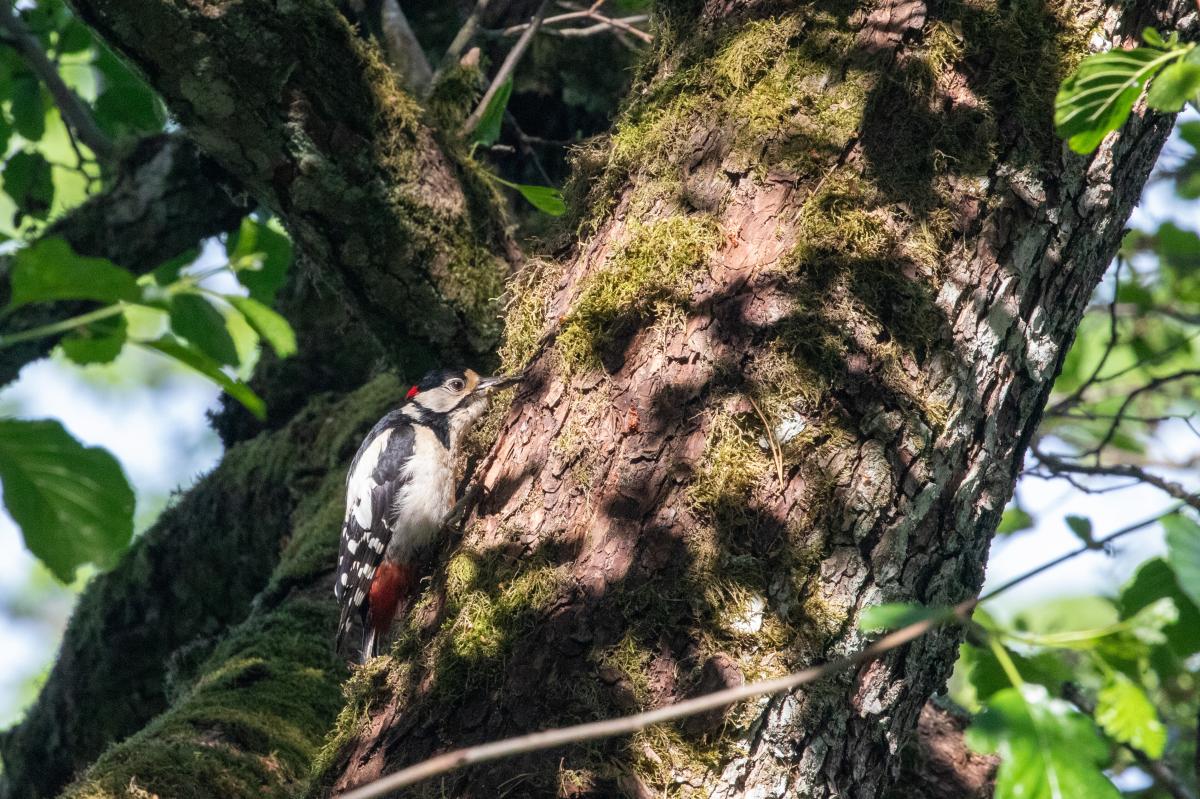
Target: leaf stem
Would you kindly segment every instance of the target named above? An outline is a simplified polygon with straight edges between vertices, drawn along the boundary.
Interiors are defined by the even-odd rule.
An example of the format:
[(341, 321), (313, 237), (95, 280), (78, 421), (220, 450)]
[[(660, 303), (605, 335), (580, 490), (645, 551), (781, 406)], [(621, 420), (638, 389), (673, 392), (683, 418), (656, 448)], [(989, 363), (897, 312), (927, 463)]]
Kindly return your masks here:
[(1020, 690), (1024, 688), (1024, 682), (1014, 662), (996, 636), (988, 635), (988, 643), (990, 648), (1005, 672), (1009, 680), (1014, 687)]
[(80, 326), (111, 317), (124, 311), (124, 303), (116, 303), (70, 318), (6, 336), (0, 337), (0, 350), (16, 344), (60, 333), (68, 332)]

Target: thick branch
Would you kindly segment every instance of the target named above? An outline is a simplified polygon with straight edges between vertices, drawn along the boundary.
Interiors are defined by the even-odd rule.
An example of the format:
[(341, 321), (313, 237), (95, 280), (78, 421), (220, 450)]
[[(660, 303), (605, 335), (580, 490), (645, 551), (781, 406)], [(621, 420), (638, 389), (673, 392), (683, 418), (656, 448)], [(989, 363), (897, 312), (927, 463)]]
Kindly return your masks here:
[[(50, 226), (44, 235), (63, 237), (78, 254), (105, 258), (141, 274), (197, 245), (205, 238), (233, 229), (247, 209), (230, 196), (230, 179), (213, 161), (200, 155), (192, 144), (178, 135), (145, 138), (128, 154), (120, 166), (115, 183), (107, 192), (92, 198)], [(26, 307), (0, 322), (0, 334), (28, 329), (80, 313), (87, 304), (65, 302)], [(0, 386), (12, 381), (25, 364), (48, 354), (58, 339), (46, 338), (0, 350)], [(0, 305), (8, 302), (8, 259), (0, 261)]]
[(220, 11), (181, 0), (77, 0), (79, 16), (139, 67), (197, 142), (257, 198), (281, 216), (313, 277), (332, 287), (386, 347), (390, 359), (415, 372), (438, 360), (475, 360), (494, 345), (499, 326), (492, 300), (501, 293), (507, 255), (515, 255), (493, 209), (490, 190), (463, 178), (422, 121), (422, 112), (403, 91), (373, 45), (358, 39), (332, 3), (275, 3), (264, 0), (218, 4)]

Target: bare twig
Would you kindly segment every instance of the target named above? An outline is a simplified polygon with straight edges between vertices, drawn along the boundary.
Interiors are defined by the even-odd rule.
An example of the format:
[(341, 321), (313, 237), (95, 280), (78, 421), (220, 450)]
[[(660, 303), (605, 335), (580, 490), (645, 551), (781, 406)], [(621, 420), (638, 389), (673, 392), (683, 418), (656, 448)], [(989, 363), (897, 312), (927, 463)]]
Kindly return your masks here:
[[(649, 19), (649, 15), (634, 15), (618, 18), (610, 17), (591, 9), (586, 9), (553, 16), (545, 19), (543, 25), (546, 33), (565, 38), (590, 36), (614, 30), (630, 34), (647, 44), (654, 40), (652, 35), (633, 26), (645, 22)], [(496, 31), (492, 35), (503, 37), (516, 36), (530, 27), (528, 22)], [(598, 24), (580, 28), (564, 28), (551, 30), (547, 27), (577, 20), (591, 20)]]
[(550, 4), (550, 0), (543, 0), (529, 23), (529, 28), (523, 33), (506, 56), (502, 64), (478, 104), (462, 126), (463, 137), (475, 130), (496, 93), (517, 67), (533, 38), (546, 16), (546, 11)]
[(510, 76), (528, 48), (542, 23), (549, 5), (549, 0), (543, 0), (531, 21), (528, 28), (513, 46), (478, 104), (464, 123), (460, 132), (464, 137), (470, 134), (477, 126), (495, 94)]
[(384, 47), (393, 70), (402, 78), (407, 88), (415, 94), (422, 96), (427, 92), (431, 84), (433, 73), (425, 54), (397, 0), (383, 0), (380, 13)]
[[(372, 799), (432, 777), (470, 765), (573, 743), (631, 734), (652, 725), (718, 709), (745, 699), (788, 691), (876, 658), (891, 650), (907, 644), (946, 622), (967, 620), (978, 603), (992, 598), (1068, 560), (1093, 549), (1085, 546), (1007, 582), (978, 599), (966, 600), (943, 615), (924, 619), (888, 634), (856, 653), (776, 679), (745, 684), (633, 715), (537, 732), (456, 750), (437, 756), (339, 795), (341, 799)], [(1095, 542), (1100, 546), (1148, 526), (1179, 509), (1178, 505), (1154, 517), (1119, 530)]]
[(1123, 258), (1117, 258), (1114, 273), (1113, 301), (1108, 305), (1109, 323), (1109, 337), (1104, 352), (1088, 378), (1082, 383), (1067, 397), (1046, 411), (1053, 414), (1068, 409), (1081, 401), (1086, 391), (1098, 380), (1100, 373), (1119, 341), (1118, 328), (1117, 299), (1119, 292), (1120, 273), (1123, 262)]
[[(630, 734), (655, 724), (722, 708), (731, 703), (761, 695), (780, 693), (831, 675), (874, 658), (916, 639), (946, 621), (947, 617), (936, 617), (915, 623), (887, 635), (855, 654), (779, 678), (731, 688), (629, 716), (538, 732), (452, 751), (432, 758), (340, 795), (340, 799), (372, 799), (431, 777), (470, 765), (504, 758), (527, 752), (543, 750), (566, 744)], [(954, 612), (964, 619), (976, 603), (969, 600), (958, 606)]]
[(1071, 474), (1095, 476), (1125, 477), (1155, 487), (1172, 497), (1200, 511), (1200, 495), (1189, 492), (1181, 485), (1132, 464), (1096, 465), (1079, 464), (1041, 451), (1034, 447), (1032, 451), (1035, 457), (1045, 469), (1055, 474)]
[(50, 92), (64, 120), (77, 137), (101, 160), (110, 162), (115, 156), (115, 149), (112, 142), (96, 123), (90, 110), (64, 82), (55, 65), (46, 54), (36, 37), (30, 32), (12, 4), (10, 0), (4, 0), (0, 13), (0, 29), (8, 34), (14, 47), (19, 50), (26, 62)]
[[(1164, 761), (1151, 758), (1145, 751), (1125, 742), (1122, 746), (1130, 752), (1141, 767), (1154, 778), (1155, 783), (1175, 799), (1198, 799)], [(1095, 706), (1074, 683), (1066, 683), (1063, 687), (1063, 696), (1087, 716), (1095, 718)]]
[(1156, 390), (1172, 382), (1194, 378), (1200, 378), (1200, 370), (1182, 370), (1182, 371), (1156, 378), (1133, 390), (1129, 393), (1116, 412), (1112, 421), (1105, 435), (1096, 446), (1080, 454), (1080, 458), (1092, 455), (1099, 456), (1102, 449), (1112, 441), (1125, 414), (1137, 397), (1147, 392)]

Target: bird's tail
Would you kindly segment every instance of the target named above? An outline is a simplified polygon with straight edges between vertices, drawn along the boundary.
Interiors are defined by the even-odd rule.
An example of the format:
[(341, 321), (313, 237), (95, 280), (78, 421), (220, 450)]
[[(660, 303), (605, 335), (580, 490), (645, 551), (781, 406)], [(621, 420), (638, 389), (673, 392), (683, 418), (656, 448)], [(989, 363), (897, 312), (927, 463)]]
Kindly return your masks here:
[(378, 654), (378, 637), (373, 625), (367, 624), (364, 625), (362, 643), (360, 653), (360, 663), (365, 664), (369, 660)]

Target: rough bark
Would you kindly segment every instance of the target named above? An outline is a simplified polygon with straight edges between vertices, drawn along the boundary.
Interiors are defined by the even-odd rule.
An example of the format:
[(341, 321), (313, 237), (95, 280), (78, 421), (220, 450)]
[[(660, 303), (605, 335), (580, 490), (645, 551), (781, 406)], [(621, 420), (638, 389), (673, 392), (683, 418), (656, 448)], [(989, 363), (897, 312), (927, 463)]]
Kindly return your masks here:
[[(1169, 128), (1169, 119), (1140, 117), (1090, 161), (1068, 153), (1049, 130), (1054, 88), (1095, 33), (1118, 38), (1152, 20), (1152, 4), (1135, 4), (1120, 14), (1089, 3), (908, 4), (673, 4), (662, 9), (657, 58), (599, 161), (590, 198), (595, 232), (578, 249), (522, 287), (533, 304), (529, 341), (548, 331), (481, 480), (490, 493), (481, 514), (401, 628), (387, 681), (364, 680), (339, 725), (338, 754), (320, 775), (337, 791), (451, 747), (663, 703), (712, 687), (709, 673), (745, 680), (793, 670), (862, 646), (854, 621), (862, 607), (886, 600), (945, 605), (977, 595), (990, 536), (1007, 501), (1060, 360)], [(507, 791), (602, 796), (621, 790), (717, 797), (880, 796), (897, 774), (898, 754), (928, 697), (943, 687), (956, 655), (959, 634), (948, 629), (840, 679), (739, 708), (717, 725), (658, 728), (621, 742), (524, 757), (450, 776), (413, 794), (484, 797)], [(782, 479), (764, 449), (783, 438)], [(1175, 3), (1158, 24), (1173, 26), (1187, 10)]]
[[(202, 240), (234, 228), (247, 209), (233, 197), (233, 182), (212, 160), (200, 155), (193, 145), (179, 135), (150, 137), (137, 143), (121, 161), (113, 186), (48, 227), (45, 236), (61, 236), (78, 254), (105, 258), (141, 274), (197, 245)], [(81, 313), (89, 307), (86, 303), (61, 302), (28, 307), (4, 319), (0, 333), (29, 329)], [(0, 349), (0, 386), (12, 381), (25, 364), (49, 354), (59, 337), (50, 337)], [(8, 258), (0, 262), (0, 305), (8, 302)]]
[[(1138, 117), (1092, 161), (1066, 154), (1048, 127), (1056, 81), (1097, 31), (1116, 37), (1151, 21), (1148, 2), (1102, 20), (1098, 4), (1077, 0), (1049, 7), (1032, 4), (664, 4), (656, 48), (613, 138), (581, 157), (583, 243), (521, 276), (507, 320), (506, 360), (533, 366), (510, 414), (491, 420), (500, 440), (483, 476), (491, 494), (461, 543), (452, 542), (398, 633), (393, 656), (355, 674), (342, 714), (319, 760), (315, 792), (364, 779), (445, 748), (567, 721), (596, 718), (804, 665), (858, 647), (857, 610), (876, 601), (952, 602), (977, 592), (985, 552), (1056, 368), (1168, 127), (1166, 120)], [(143, 69), (199, 143), (288, 223), (310, 273), (375, 330), (393, 362), (413, 366), (486, 348), (495, 330), (487, 307), (508, 248), (454, 144), (441, 145), (380, 64), (323, 4), (116, 2), (79, 3), (81, 14)], [(212, 640), (187, 647), (170, 706), (137, 736), (113, 747), (69, 790), (72, 796), (114, 796), (144, 790), (166, 796), (294, 796), (333, 709), (340, 672), (326, 648), (341, 475), (358, 435), (400, 392), (387, 378), (345, 398), (292, 396), (295, 411), (230, 455), (254, 446), (283, 473), (229, 472), (231, 479), (286, 483), (288, 507), (247, 507), (248, 519), (288, 539), (284, 556), (256, 571), (258, 600), (226, 608)], [(878, 797), (895, 775), (896, 753), (952, 664), (958, 640), (946, 632), (840, 680), (678, 727), (465, 772), (418, 791), (455, 796), (642, 793)], [(192, 611), (173, 605), (152, 628), (148, 662), (207, 632), (163, 630)], [(90, 590), (79, 614), (109, 618), (126, 589), (109, 576)], [(224, 572), (223, 525), (204, 521), (195, 532), (215, 540), (192, 567)], [(782, 480), (760, 440), (781, 442)], [(1174, 3), (1158, 21), (1166, 28), (1185, 12)], [(184, 576), (177, 586), (212, 586), (213, 578)], [(73, 622), (68, 648), (90, 635)]]
[(466, 167), (459, 167), (457, 150), (443, 151), (414, 101), (403, 92), (375, 48), (358, 39), (332, 3), (310, 0), (281, 4), (261, 0), (196, 4), (169, 0), (81, 0), (73, 4), (81, 18), (141, 69), (200, 147), (218, 161), (258, 199), (282, 217), (312, 277), (335, 289), (348, 308), (376, 334), (395, 364), (417, 374), (440, 358), (473, 359), (493, 348), (499, 328), (493, 301), (501, 292), (512, 251), (490, 203), (490, 189)]
[(922, 709), (914, 736), (905, 753), (900, 776), (888, 795), (890, 799), (991, 799), (994, 792), (994, 780), (999, 758), (993, 755), (982, 755), (972, 752), (966, 744), (963, 735), (969, 721), (967, 714), (942, 707), (930, 700)]

